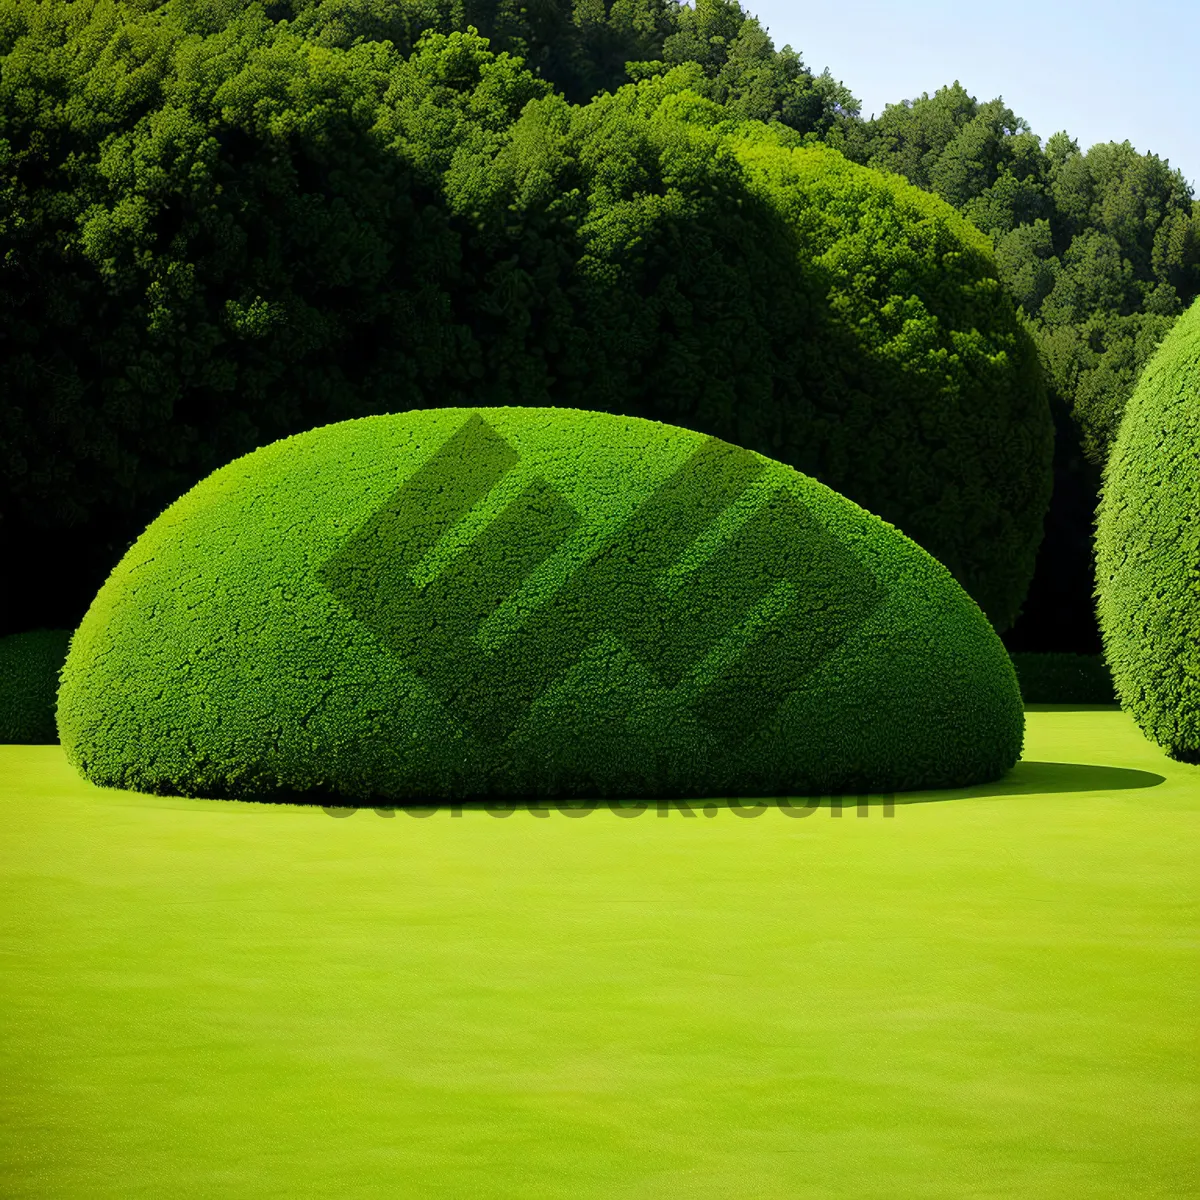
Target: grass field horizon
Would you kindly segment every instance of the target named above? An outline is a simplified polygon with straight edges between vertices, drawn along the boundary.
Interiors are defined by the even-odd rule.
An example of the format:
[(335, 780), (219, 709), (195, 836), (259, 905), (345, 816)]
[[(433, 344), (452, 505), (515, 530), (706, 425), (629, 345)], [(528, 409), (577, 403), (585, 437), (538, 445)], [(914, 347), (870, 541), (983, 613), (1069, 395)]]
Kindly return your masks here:
[(7, 1196), (754, 1197), (1121, 1197), (1197, 1195), (1196, 831), (1200, 809), (1200, 767), (1173, 762), (1113, 705), (1028, 705), (1023, 760), (996, 784), (784, 808), (775, 800), (658, 802), (619, 813), (521, 805), (501, 820), (474, 803), (378, 817), (368, 808), (337, 819), (319, 807), (162, 797), (98, 788), (77, 777), (58, 746), (0, 746), (0, 942), (6, 967), (0, 975), (0, 1191)]

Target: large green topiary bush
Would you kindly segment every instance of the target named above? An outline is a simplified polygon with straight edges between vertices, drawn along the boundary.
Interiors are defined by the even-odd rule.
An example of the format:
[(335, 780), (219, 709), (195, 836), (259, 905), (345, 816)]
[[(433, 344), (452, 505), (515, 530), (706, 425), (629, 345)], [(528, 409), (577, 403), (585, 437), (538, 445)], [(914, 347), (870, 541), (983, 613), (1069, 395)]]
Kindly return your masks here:
[(1096, 522), (1097, 611), (1106, 657), (1122, 707), (1131, 713), (1144, 733), (1178, 761), (1200, 763), (1200, 299), (1179, 319), (1143, 372), (1127, 406), (1106, 467)]
[(60, 671), (65, 661), (71, 634), (68, 630), (41, 629), (0, 637), (0, 744), (49, 744), (58, 740), (55, 716), (55, 707)]
[(72, 643), (59, 699), (59, 728), (66, 755), (93, 782), (165, 794), (258, 797), (301, 794), (403, 802), (468, 796), (794, 794), (958, 786), (997, 779), (1019, 759), (1024, 716), (1014, 668), (986, 617), (939, 563), (885, 522), (789, 467), (720, 440), (648, 420), (553, 408), (428, 409), (338, 423), (272, 444), (221, 468), (168, 508), (141, 536), (96, 596)]

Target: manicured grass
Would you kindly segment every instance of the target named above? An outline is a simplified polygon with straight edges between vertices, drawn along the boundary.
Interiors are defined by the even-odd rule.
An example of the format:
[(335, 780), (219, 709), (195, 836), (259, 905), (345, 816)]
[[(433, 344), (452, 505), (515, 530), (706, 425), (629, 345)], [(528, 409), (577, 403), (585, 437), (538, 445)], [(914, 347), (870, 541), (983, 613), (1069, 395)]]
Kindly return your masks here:
[(1119, 710), (1030, 710), (1024, 759), (1003, 783), (957, 792), (898, 795), (890, 818), (881, 800), (791, 817), (773, 805), (750, 820), (722, 804), (696, 815), (532, 812), (332, 817), (318, 809), (148, 797), (97, 789), (77, 779), (58, 747), (0, 747), (0, 1194), (7, 1196), (138, 1197), (753, 1198), (1174, 1197), (1197, 1194), (1197, 837), (1200, 767), (1172, 763)]

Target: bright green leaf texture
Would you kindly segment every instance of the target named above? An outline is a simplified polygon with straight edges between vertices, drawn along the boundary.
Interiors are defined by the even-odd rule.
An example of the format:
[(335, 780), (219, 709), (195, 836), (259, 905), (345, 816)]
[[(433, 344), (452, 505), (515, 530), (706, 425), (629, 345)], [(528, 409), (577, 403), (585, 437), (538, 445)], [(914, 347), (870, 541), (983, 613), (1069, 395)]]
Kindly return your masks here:
[(72, 640), (56, 711), (66, 756), (92, 782), (163, 794), (260, 798), (337, 796), (394, 803), (489, 796), (681, 796), (871, 792), (968, 785), (998, 779), (1019, 759), (1025, 722), (1016, 673), (996, 632), (943, 566), (892, 526), (791, 467), (718, 439), (646, 419), (554, 408), (442, 408), (340, 422), (271, 444), (216, 471), (167, 509), (132, 547), (97, 596)]
[(1103, 489), (1096, 519), (1096, 555), (1098, 615), (1107, 660), (1122, 707), (1131, 713), (1144, 733), (1178, 761), (1200, 763), (1200, 299), (1179, 318), (1143, 372), (1128, 403), (1104, 475)]
[[(558, 406), (652, 418), (729, 440), (806, 472), (897, 526), (949, 569), (1000, 632), (1014, 623), (1031, 578), (1051, 489), (1052, 423), (1035, 350), (1000, 285), (988, 243), (943, 200), (816, 146), (788, 127), (735, 117), (696, 92), (709, 86), (699, 64), (681, 65), (576, 107), (472, 31), (426, 35), (406, 59), (387, 41), (319, 45), (258, 7), (197, 10), (170, 4), (143, 13), (103, 0), (9, 8), (0, 24), (0, 181), (12, 220), (0, 229), (8, 353), (0, 364), (0, 439), (9, 464), (0, 497), (14, 542), (5, 552), (34, 590), (93, 580), (79, 609), (146, 523), (210, 471), (259, 446), (327, 423), (379, 413), (448, 406)], [(70, 579), (33, 569), (49, 536), (73, 565)]]

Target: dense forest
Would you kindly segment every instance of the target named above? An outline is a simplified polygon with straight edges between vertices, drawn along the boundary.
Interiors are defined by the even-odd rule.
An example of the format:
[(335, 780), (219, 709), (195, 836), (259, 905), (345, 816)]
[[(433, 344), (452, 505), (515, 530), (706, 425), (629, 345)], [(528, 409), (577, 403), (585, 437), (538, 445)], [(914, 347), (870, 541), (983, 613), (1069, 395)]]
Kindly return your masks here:
[[(971, 291), (992, 265), (1018, 326), (993, 305), (970, 318), (993, 358), (1002, 348), (1031, 396), (1043, 384), (1053, 419), (1053, 492), (1031, 584), (1010, 512), (979, 512), (959, 538), (1008, 540), (1025, 608), (986, 584), (1003, 560), (979, 561), (934, 524), (914, 509), (910, 530), (976, 594), (1012, 650), (1100, 651), (1092, 595), (1092, 524), (1103, 464), (1140, 370), (1200, 288), (1200, 208), (1178, 171), (1124, 143), (1081, 148), (1062, 130), (1043, 141), (998, 98), (980, 104), (956, 82), (864, 121), (851, 91), (774, 44), (735, 0), (503, 0), (77, 0), (74, 4), (0, 0), (0, 441), (7, 465), (0, 501), (0, 550), (22, 584), (5, 596), (0, 632), (77, 623), (96, 588), (146, 522), (207, 472), (257, 445), (325, 421), (426, 403), (619, 403), (589, 380), (625, 381), (626, 411), (671, 420), (639, 381), (668, 350), (676, 371), (709, 381), (692, 417), (779, 458), (799, 434), (748, 417), (773, 397), (783, 421), (829, 426), (837, 358), (796, 384), (795, 329), (820, 328), (824, 346), (848, 335), (820, 310), (828, 278), (780, 274), (791, 232), (744, 190), (745, 168), (660, 114), (683, 92), (718, 110), (728, 131), (763, 121), (777, 147), (828, 147), (859, 167), (893, 174), (950, 206), (985, 237), (961, 286)], [(1015, 414), (1005, 448), (1038, 457), (1036, 427)], [(919, 278), (911, 289), (950, 329), (951, 312)], [(836, 380), (843, 393), (864, 395), (886, 377)], [(974, 394), (964, 381), (937, 384), (957, 396), (960, 413)], [(1021, 347), (1032, 346), (1043, 382), (1032, 384)], [(672, 263), (670, 298), (648, 284)], [(1040, 504), (1036, 479), (1013, 512)], [(302, 361), (308, 373), (302, 387), (287, 370)]]

